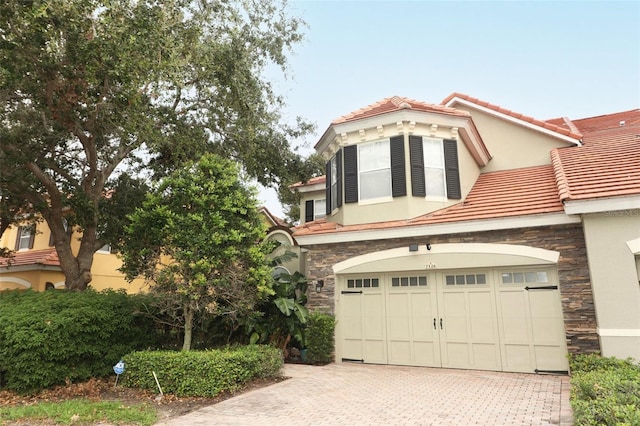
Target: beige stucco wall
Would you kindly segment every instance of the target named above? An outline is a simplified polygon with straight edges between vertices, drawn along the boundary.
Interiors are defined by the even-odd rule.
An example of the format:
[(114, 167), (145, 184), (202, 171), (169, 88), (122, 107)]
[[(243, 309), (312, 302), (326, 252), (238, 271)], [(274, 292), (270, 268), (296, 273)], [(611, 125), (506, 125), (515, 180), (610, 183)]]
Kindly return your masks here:
[(470, 113), (477, 128), (487, 148), (493, 157), (489, 164), (483, 168), (483, 172), (511, 169), (550, 164), (550, 152), (553, 148), (572, 146), (569, 142), (562, 141), (534, 130), (501, 119), (481, 111), (463, 106), (459, 104), (456, 108)]
[[(134, 293), (145, 290), (144, 280), (137, 279), (130, 283), (125, 280), (122, 274), (116, 270), (123, 264), (115, 254), (96, 252), (92, 267), (92, 275), (93, 279), (90, 285), (94, 290), (115, 289), (123, 289), (130, 293)], [(57, 284), (64, 283), (64, 276), (58, 267), (41, 267), (36, 265), (25, 271), (25, 267), (17, 268), (6, 268), (0, 269), (0, 277), (5, 277), (0, 282), (0, 290), (7, 289), (20, 289), (31, 288), (37, 291), (44, 291), (46, 282)], [(49, 249), (50, 231), (45, 221), (43, 221), (36, 224), (36, 233), (32, 251)], [(19, 226), (12, 226), (6, 230), (0, 239), (0, 246), (14, 250)], [(78, 239), (82, 234), (75, 232), (71, 240), (72, 252), (77, 253), (80, 244)], [(12, 282), (14, 278), (27, 281), (29, 286)]]
[(640, 210), (629, 210), (609, 213), (589, 214), (583, 216), (587, 252), (592, 283), (599, 333), (603, 355), (624, 358), (631, 356), (640, 361), (640, 287), (638, 282), (635, 257), (626, 242), (640, 237)]

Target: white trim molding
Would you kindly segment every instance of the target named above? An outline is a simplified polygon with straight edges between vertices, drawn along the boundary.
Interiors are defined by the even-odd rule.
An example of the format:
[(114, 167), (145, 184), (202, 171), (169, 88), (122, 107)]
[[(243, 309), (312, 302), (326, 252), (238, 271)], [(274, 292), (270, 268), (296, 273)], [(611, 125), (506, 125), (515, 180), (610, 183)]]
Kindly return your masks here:
[(626, 243), (632, 254), (636, 255), (640, 255), (640, 238), (636, 238), (638, 239), (631, 240)]
[(372, 230), (338, 231), (314, 235), (293, 235), (298, 244), (303, 246), (319, 244), (342, 243), (373, 240), (381, 240), (395, 238), (402, 238), (465, 233), (510, 229), (529, 228), (533, 227), (559, 225), (581, 223), (581, 218), (577, 216), (570, 216), (563, 213), (553, 214), (515, 217), (476, 221), (409, 226)]
[[(612, 216), (637, 216), (640, 220), (640, 195), (632, 195), (634, 196), (611, 197), (594, 199), (566, 201), (564, 203), (564, 208), (567, 214), (608, 213)], [(628, 209), (630, 212), (623, 212)]]
[(413, 251), (408, 247), (389, 249), (353, 257), (333, 265), (334, 274), (378, 272), (389, 272), (399, 270), (409, 271), (418, 270), (432, 270), (455, 269), (465, 267), (481, 268), (532, 265), (556, 265), (559, 258), (559, 252), (521, 245), (486, 243), (453, 243), (429, 244), (425, 242), (413, 247)]
[(604, 337), (640, 337), (640, 329), (613, 329), (597, 328), (597, 332), (599, 336)]
[(21, 278), (8, 276), (10, 277), (8, 277), (0, 276), (0, 284), (3, 283), (13, 283), (21, 286), (27, 288), (32, 288), (32, 283), (28, 281)]

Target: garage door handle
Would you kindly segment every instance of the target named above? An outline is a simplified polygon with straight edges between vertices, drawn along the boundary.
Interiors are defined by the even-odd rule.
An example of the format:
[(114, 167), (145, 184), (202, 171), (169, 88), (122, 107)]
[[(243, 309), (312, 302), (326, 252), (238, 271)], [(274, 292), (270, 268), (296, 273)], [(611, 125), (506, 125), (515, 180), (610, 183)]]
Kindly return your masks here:
[(433, 319), (433, 325), (435, 331), (437, 329), (436, 322), (436, 318)]
[(443, 329), (443, 321), (441, 317), (440, 320), (440, 329)]

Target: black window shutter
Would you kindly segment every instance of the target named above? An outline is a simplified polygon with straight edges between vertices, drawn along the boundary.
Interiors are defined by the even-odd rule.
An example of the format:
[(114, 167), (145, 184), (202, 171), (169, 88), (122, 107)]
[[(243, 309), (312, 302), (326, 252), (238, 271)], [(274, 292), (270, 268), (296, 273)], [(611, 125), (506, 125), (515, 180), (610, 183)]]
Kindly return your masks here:
[(337, 176), (336, 182), (337, 190), (336, 189), (337, 195), (337, 207), (342, 207), (342, 150), (339, 150), (336, 154)]
[(325, 193), (326, 201), (325, 199), (326, 211), (326, 216), (330, 216), (332, 210), (331, 201), (331, 161), (326, 162), (325, 176), (326, 180)]
[(20, 246), (20, 242), (22, 233), (24, 229), (23, 225), (18, 227), (16, 242), (15, 245), (15, 249), (16, 251), (19, 250)]
[(353, 203), (358, 201), (358, 180), (357, 157), (357, 146), (354, 145), (344, 147), (344, 176), (345, 184), (344, 182), (345, 203)]
[(410, 135), (409, 138), (410, 162), (411, 168), (412, 192), (412, 196), (426, 196), (423, 149), (423, 142), (421, 136)]
[(33, 249), (35, 236), (35, 225), (32, 225), (29, 229), (30, 233), (29, 244), (29, 249)]
[(406, 182), (404, 136), (401, 135), (390, 138), (391, 171), (392, 187), (392, 197), (406, 196)]
[(457, 145), (456, 140), (450, 140), (444, 139), (444, 146), (445, 170), (446, 175), (447, 197), (450, 199), (461, 199), (461, 192), (458, 160)]
[(305, 223), (310, 222), (314, 220), (314, 200), (307, 200), (305, 203)]

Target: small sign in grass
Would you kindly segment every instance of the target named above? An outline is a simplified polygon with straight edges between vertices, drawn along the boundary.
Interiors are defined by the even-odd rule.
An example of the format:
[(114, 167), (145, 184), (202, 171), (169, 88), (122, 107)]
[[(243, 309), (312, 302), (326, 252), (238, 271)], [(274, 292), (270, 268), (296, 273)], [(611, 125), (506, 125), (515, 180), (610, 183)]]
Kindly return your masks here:
[(157, 419), (157, 414), (153, 407), (142, 404), (128, 405), (115, 401), (99, 401), (95, 402), (84, 399), (75, 399), (61, 402), (43, 402), (32, 405), (0, 408), (0, 425), (8, 421), (41, 421), (54, 422), (61, 425), (74, 424), (95, 424), (100, 423), (136, 425), (153, 425)]

